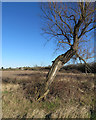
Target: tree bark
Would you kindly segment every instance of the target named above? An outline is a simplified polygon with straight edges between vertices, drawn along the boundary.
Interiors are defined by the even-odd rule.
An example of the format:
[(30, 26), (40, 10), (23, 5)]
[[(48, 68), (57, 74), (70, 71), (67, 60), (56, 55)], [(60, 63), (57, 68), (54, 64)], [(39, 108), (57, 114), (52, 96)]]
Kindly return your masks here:
[(45, 91), (43, 95), (41, 97), (40, 95), (40, 99), (39, 97), (37, 101), (39, 101), (44, 98), (46, 98), (46, 97), (49, 92), (50, 86), (54, 79), (57, 73), (63, 65), (69, 61), (73, 56), (74, 55), (76, 54), (76, 50), (75, 50), (71, 47), (66, 53), (58, 56), (53, 62), (51, 69), (47, 75), (46, 80)]
[(69, 49), (66, 53), (59, 56), (55, 59), (52, 65), (51, 69), (48, 74), (47, 77), (46, 84), (45, 91), (48, 90), (55, 77), (57, 73), (63, 65), (69, 61), (73, 56), (76, 52), (76, 51), (71, 48), (72, 49)]

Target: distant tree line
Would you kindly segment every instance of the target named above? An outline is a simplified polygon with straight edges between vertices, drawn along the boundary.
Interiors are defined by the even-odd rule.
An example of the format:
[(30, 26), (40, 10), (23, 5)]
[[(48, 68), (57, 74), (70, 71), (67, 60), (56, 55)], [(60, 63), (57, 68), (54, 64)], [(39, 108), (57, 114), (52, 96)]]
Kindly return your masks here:
[[(79, 73), (77, 72), (85, 73), (86, 72), (86, 68), (85, 64), (80, 63), (78, 64), (70, 64), (63, 67), (62, 68), (60, 71), (61, 72), (66, 72), (69, 73), (67, 72)], [(37, 71), (35, 70), (39, 71), (37, 70), (42, 71), (49, 71), (51, 68), (50, 64), (49, 66), (42, 67), (40, 66), (31, 67), (27, 66), (29, 67), (25, 67), (11, 68), (12, 67), (7, 68), (1, 67), (1, 70), (33, 70)], [(92, 63), (87, 64), (90, 66), (90, 71), (91, 69), (90, 73), (96, 73), (96, 62)], [(87, 72), (89, 73), (88, 69)]]

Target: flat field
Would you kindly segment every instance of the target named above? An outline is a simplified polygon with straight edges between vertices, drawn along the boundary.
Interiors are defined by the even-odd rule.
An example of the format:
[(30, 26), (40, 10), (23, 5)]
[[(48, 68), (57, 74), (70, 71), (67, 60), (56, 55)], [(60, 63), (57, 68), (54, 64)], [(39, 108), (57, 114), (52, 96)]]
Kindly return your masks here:
[(38, 95), (42, 95), (44, 90), (45, 82), (48, 71), (42, 71), (22, 70), (13, 70), (9, 71), (5, 70), (3, 71), (2, 72), (2, 110), (3, 118), (95, 118), (94, 105), (95, 105), (96, 101), (94, 93), (94, 80), (95, 82), (94, 74), (90, 74), (80, 73), (64, 73), (58, 72), (57, 76), (55, 77), (54, 81), (50, 87), (50, 91), (46, 99), (39, 102), (36, 101)]

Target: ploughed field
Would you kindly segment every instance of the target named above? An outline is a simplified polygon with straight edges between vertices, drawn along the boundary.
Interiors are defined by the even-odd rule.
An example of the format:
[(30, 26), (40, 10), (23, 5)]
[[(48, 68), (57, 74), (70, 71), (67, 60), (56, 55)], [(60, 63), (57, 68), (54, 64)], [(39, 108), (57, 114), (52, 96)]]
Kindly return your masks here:
[(50, 87), (50, 91), (47, 96), (46, 100), (43, 100), (39, 102), (36, 101), (38, 96), (42, 95), (44, 91), (46, 76), (48, 72), (43, 70), (43, 71), (21, 70), (13, 70), (9, 71), (6, 70), (2, 71), (2, 108), (3, 118), (95, 118), (95, 105), (96, 101), (94, 92), (95, 88), (95, 84), (94, 86), (95, 79), (94, 74), (76, 73), (64, 73), (58, 72), (58, 73)]

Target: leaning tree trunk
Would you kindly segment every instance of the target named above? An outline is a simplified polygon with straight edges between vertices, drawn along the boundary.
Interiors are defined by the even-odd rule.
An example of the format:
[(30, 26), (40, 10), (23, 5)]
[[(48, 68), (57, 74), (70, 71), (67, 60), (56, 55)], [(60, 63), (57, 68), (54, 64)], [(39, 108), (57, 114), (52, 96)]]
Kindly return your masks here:
[(75, 53), (75, 49), (74, 51), (71, 47), (71, 49), (69, 49), (66, 53), (59, 56), (55, 59), (52, 65), (51, 69), (48, 74), (47, 77), (45, 90), (49, 89), (49, 88), (55, 77), (57, 73), (65, 63), (67, 63), (73, 56), (76, 52)]
[(75, 56), (76, 51), (75, 50), (71, 48), (72, 49), (69, 49), (66, 53), (59, 56), (55, 59), (52, 65), (51, 69), (47, 75), (46, 79), (45, 92), (43, 95), (44, 96), (41, 96), (38, 100), (38, 101), (43, 98), (45, 98), (49, 91), (50, 86), (54, 79), (56, 75), (56, 74), (64, 64), (68, 62), (73, 56), (74, 54)]

